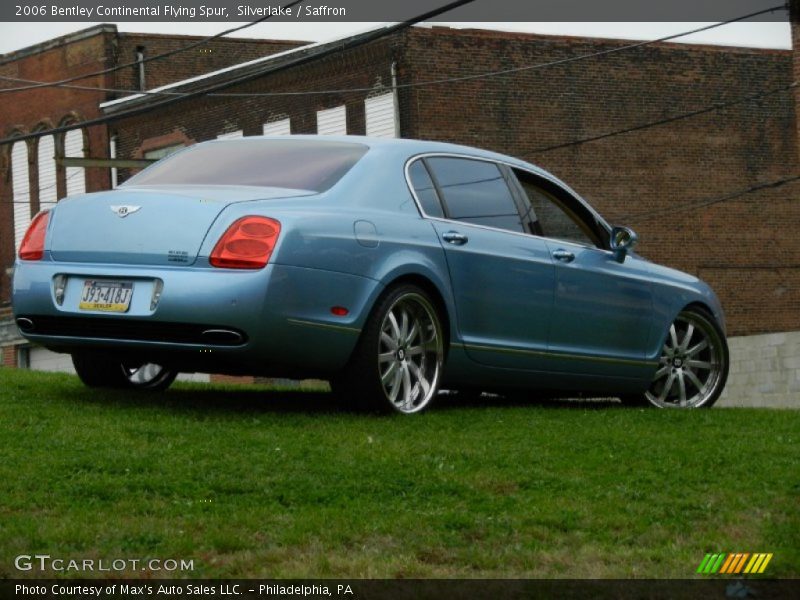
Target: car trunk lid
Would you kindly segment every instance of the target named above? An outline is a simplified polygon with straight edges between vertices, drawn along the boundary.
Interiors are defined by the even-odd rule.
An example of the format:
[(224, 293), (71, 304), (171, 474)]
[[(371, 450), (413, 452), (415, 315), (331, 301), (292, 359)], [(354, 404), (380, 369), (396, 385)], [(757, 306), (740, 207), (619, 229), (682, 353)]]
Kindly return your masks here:
[(208, 230), (222, 211), (231, 204), (256, 200), (284, 198), (309, 195), (313, 192), (277, 188), (260, 188), (240, 186), (150, 186), (122, 189), (73, 197), (59, 203), (54, 210), (49, 238), (49, 247), (52, 258), (57, 261), (124, 264), (188, 266), (195, 262)]

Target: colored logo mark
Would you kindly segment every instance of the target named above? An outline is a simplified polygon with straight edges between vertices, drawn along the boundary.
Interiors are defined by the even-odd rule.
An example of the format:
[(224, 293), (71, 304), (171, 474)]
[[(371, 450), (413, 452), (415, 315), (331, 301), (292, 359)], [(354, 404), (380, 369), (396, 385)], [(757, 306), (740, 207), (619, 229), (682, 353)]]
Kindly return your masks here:
[(696, 573), (703, 574), (760, 574), (764, 572), (768, 564), (773, 557), (773, 553), (707, 553), (697, 569)]

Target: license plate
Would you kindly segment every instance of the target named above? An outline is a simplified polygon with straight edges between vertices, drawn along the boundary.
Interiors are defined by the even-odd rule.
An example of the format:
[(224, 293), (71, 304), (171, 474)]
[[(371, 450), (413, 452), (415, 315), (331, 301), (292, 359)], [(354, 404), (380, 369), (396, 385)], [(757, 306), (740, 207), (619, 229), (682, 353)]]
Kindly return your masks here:
[(85, 280), (78, 309), (85, 310), (123, 313), (128, 311), (132, 297), (133, 283), (127, 282), (104, 280)]

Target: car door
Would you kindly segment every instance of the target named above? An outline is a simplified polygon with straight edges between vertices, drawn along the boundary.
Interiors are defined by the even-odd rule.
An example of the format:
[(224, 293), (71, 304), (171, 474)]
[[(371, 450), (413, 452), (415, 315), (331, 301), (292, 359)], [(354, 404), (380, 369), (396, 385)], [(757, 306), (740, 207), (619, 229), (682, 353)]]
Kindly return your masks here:
[(565, 359), (553, 363), (553, 369), (623, 376), (637, 376), (639, 369), (643, 368), (653, 309), (651, 275), (647, 262), (630, 254), (620, 263), (608, 248), (608, 231), (592, 211), (570, 192), (553, 182), (516, 168), (514, 173), (535, 218), (537, 231), (544, 236), (555, 267), (554, 305), (548, 333), (548, 351)]
[(509, 189), (506, 171), (494, 162), (465, 157), (437, 155), (419, 159), (409, 166), (409, 177), (423, 212), (430, 218), (445, 251), (456, 306), (458, 330), (469, 358), (486, 365), (523, 369), (543, 369), (546, 361), (547, 336), (553, 303), (554, 267), (545, 240), (524, 234), (519, 208), (519, 199)]

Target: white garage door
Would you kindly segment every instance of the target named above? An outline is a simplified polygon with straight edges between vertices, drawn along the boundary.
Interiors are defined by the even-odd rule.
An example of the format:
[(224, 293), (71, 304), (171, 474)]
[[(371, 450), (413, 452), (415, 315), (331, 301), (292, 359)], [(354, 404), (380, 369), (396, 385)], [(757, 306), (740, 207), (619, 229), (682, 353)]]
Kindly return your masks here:
[(56, 353), (42, 347), (31, 347), (29, 350), (29, 369), (38, 371), (59, 372), (75, 373), (72, 363), (70, 354)]
[(392, 138), (397, 137), (396, 126), (396, 111), (393, 92), (379, 96), (370, 98), (365, 101), (366, 135), (373, 137), (383, 137)]

